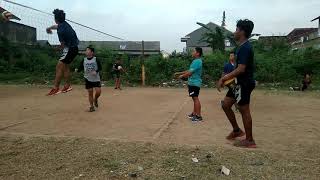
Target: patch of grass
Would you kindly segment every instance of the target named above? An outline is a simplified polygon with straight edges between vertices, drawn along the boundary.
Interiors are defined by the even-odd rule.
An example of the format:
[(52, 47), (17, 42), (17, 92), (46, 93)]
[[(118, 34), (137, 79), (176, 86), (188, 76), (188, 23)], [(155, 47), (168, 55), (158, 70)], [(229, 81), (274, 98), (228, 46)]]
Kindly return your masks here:
[[(133, 143), (113, 142), (104, 140), (61, 138), (27, 138), (22, 140), (18, 137), (6, 135), (0, 138), (0, 151), (7, 156), (0, 155), (0, 179), (72, 179), (81, 175), (86, 179), (127, 179), (129, 173), (136, 173), (139, 179), (253, 179), (316, 179), (320, 176), (319, 156), (318, 152), (312, 147), (305, 147), (307, 154), (304, 152), (289, 153), (284, 156), (280, 154), (258, 151), (247, 151), (227, 149), (221, 147), (205, 146), (198, 148), (187, 146), (165, 145), (146, 143)], [(221, 175), (219, 170), (223, 164), (231, 170), (231, 175), (227, 176)], [(194, 163), (191, 159), (193, 156), (199, 158), (199, 163)], [(313, 161), (307, 161), (303, 159), (316, 159)], [(15, 149), (14, 154), (12, 150)]]

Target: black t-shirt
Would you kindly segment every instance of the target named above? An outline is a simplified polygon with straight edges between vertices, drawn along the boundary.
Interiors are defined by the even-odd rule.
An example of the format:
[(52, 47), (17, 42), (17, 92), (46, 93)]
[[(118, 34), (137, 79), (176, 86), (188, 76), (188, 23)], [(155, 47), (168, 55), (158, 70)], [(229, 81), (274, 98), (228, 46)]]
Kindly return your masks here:
[(243, 84), (255, 84), (254, 75), (254, 54), (253, 49), (249, 41), (248, 41), (243, 44), (237, 49), (236, 58), (236, 66), (237, 68), (239, 64), (243, 64), (247, 66), (246, 67), (245, 72), (241, 74), (237, 77), (238, 83)]
[(77, 37), (76, 33), (72, 27), (66, 21), (64, 22), (59, 24), (58, 27), (57, 31), (59, 40), (60, 42), (64, 43), (65, 46), (70, 48), (75, 47), (77, 47), (79, 43), (78, 37)]
[(120, 70), (117, 68), (120, 68), (118, 67), (122, 65), (120, 63), (116, 63), (113, 65), (113, 69), (116, 73), (120, 73)]

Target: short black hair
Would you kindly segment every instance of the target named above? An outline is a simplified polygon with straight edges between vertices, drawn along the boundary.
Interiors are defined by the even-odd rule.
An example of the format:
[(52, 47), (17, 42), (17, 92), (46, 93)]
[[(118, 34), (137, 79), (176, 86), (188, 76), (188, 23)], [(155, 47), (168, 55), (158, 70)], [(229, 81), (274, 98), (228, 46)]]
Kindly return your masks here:
[(66, 15), (64, 11), (63, 10), (55, 9), (53, 12), (55, 19), (56, 20), (60, 23), (65, 22)]
[(241, 20), (237, 21), (237, 28), (238, 28), (243, 31), (245, 32), (245, 34), (246, 38), (250, 38), (251, 35), (254, 28), (254, 24), (251, 20), (245, 19), (243, 20)]
[(198, 54), (199, 52), (200, 57), (201, 56), (203, 55), (203, 51), (201, 47), (196, 47), (195, 50)]
[(235, 54), (235, 50), (232, 50), (228, 53), (231, 54)]
[(87, 49), (90, 49), (94, 54), (95, 50), (94, 47), (90, 46), (88, 46)]

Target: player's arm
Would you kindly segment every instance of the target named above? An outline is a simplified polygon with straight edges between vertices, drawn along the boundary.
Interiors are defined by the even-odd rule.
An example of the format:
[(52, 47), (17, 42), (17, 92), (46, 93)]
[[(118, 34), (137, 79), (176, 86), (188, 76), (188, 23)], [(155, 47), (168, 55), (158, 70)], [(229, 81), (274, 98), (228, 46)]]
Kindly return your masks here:
[(217, 86), (219, 93), (221, 90), (221, 89), (224, 85), (223, 83), (226, 81), (236, 77), (245, 72), (246, 66), (245, 64), (239, 64), (237, 68), (233, 71), (230, 73), (226, 75), (221, 78), (220, 79), (218, 82)]
[(52, 30), (57, 30), (58, 29), (58, 25), (53, 25), (49, 27), (46, 29), (46, 30), (48, 34), (52, 34)]
[(179, 79), (187, 78), (191, 76), (193, 72), (192, 72), (188, 70), (188, 71), (181, 72), (181, 76), (180, 74)]
[(97, 64), (98, 68), (96, 72), (101, 72), (102, 71), (102, 67), (101, 62), (99, 59), (96, 59)]
[(80, 63), (78, 67), (78, 68), (75, 69), (75, 72), (80, 72), (84, 71), (84, 58)]
[(246, 68), (246, 64), (239, 64), (237, 68), (233, 71), (231, 73), (227, 74), (222, 77), (222, 81), (224, 82), (226, 81), (234, 78), (245, 72)]
[(201, 68), (201, 63), (199, 62), (193, 62), (191, 65), (189, 70), (184, 72), (179, 78), (181, 79), (184, 78), (188, 78), (196, 71)]

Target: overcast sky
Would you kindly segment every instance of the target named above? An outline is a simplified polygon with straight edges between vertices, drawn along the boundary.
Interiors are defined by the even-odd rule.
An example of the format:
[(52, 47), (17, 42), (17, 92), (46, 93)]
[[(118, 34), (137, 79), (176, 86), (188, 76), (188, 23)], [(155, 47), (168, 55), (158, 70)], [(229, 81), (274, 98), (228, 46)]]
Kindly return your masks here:
[(154, 40), (161, 41), (161, 49), (168, 51), (176, 50), (181, 52), (185, 44), (180, 42), (180, 38), (191, 32), (199, 27), (196, 22), (208, 23), (210, 21), (220, 25), (223, 11), (226, 10), (226, 17), (227, 29), (234, 31), (236, 20), (246, 18), (253, 20), (255, 24), (255, 33), (260, 33), (264, 35), (281, 35), (286, 34), (296, 27), (317, 27), (317, 22), (310, 22), (311, 19), (320, 16), (320, 0), (310, 0), (306, 1), (298, 0), (219, 0), (14, 0), (20, 3), (49, 12), (56, 8), (60, 8), (65, 10), (68, 18), (73, 20), (129, 40)]

